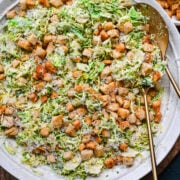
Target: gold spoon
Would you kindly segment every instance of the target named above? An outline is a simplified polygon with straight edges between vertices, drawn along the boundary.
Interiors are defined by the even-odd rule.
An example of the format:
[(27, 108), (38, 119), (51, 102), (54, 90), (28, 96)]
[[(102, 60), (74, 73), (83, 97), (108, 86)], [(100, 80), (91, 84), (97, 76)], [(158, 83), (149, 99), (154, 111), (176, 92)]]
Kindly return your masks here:
[[(137, 3), (139, 4), (135, 4), (135, 7), (142, 12), (142, 14), (148, 17), (149, 17), (150, 33), (155, 35), (155, 38), (158, 45), (161, 51), (162, 58), (163, 60), (165, 59), (165, 55), (167, 48), (169, 40), (169, 35), (166, 24), (161, 16), (156, 9), (147, 4), (141, 3)], [(151, 161), (152, 167), (153, 179), (156, 180), (158, 179), (157, 172), (156, 158), (155, 156), (154, 145), (153, 140), (151, 127), (150, 120), (149, 112), (148, 108), (147, 97), (148, 88), (147, 88), (145, 89), (144, 90), (144, 96), (146, 115), (147, 126), (148, 132), (149, 142)], [(165, 70), (175, 90), (179, 97), (180, 97), (180, 91), (167, 65), (165, 68)]]
[[(150, 29), (150, 33), (155, 35), (155, 38), (158, 45), (161, 51), (162, 59), (165, 60), (165, 56), (168, 45), (169, 39), (169, 35), (168, 30), (166, 24), (164, 20), (158, 12), (158, 11), (151, 6), (147, 4), (143, 3), (139, 3), (134, 5), (136, 6), (135, 7), (141, 11), (143, 15), (144, 15), (150, 18), (149, 21)], [(179, 89), (177, 84), (174, 79), (167, 65), (165, 68), (165, 70), (176, 92), (180, 99), (180, 89)]]

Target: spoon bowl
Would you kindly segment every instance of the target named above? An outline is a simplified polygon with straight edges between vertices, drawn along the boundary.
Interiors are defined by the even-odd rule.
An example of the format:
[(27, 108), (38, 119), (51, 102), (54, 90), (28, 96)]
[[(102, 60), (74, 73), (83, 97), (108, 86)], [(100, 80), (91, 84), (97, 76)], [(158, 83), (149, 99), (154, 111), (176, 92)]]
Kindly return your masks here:
[(155, 39), (161, 51), (162, 59), (165, 59), (165, 56), (169, 41), (169, 33), (166, 24), (164, 20), (158, 12), (158, 11), (151, 6), (147, 4), (143, 3), (137, 3), (139, 4), (135, 4), (135, 6), (144, 16), (149, 17), (149, 22), (148, 20), (149, 26), (149, 32), (155, 36)]

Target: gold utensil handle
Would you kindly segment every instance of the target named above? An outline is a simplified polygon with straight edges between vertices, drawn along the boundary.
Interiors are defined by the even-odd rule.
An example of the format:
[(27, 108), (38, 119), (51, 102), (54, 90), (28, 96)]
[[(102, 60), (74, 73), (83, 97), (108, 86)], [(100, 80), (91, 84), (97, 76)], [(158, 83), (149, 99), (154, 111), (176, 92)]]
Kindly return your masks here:
[(146, 113), (146, 117), (147, 125), (148, 133), (149, 141), (150, 153), (152, 168), (153, 178), (154, 180), (158, 180), (157, 173), (156, 159), (155, 155), (154, 146), (153, 140), (151, 127), (150, 120), (149, 112), (148, 108), (147, 97), (146, 92), (145, 90), (144, 95), (145, 107)]
[(176, 92), (180, 99), (180, 90), (177, 85), (177, 84), (172, 75), (168, 67), (166, 67), (165, 70), (174, 88)]

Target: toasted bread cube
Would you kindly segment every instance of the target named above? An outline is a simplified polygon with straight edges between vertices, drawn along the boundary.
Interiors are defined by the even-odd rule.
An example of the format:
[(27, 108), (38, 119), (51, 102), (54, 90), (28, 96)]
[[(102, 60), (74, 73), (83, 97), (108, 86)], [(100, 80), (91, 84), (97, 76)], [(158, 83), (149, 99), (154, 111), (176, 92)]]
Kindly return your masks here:
[[(4, 116), (1, 121), (2, 128), (3, 127), (10, 128), (11, 127), (15, 124), (15, 120), (14, 120), (13, 116)], [(8, 110), (5, 110), (5, 113), (8, 115), (6, 112)], [(6, 109), (7, 109), (7, 108), (6, 107)]]
[(133, 31), (134, 28), (132, 23), (130, 22), (126, 22), (124, 25), (124, 33), (127, 34), (128, 34), (132, 31)]
[(40, 135), (44, 137), (48, 137), (50, 133), (50, 128), (48, 127), (43, 127), (40, 131)]
[(37, 36), (34, 34), (30, 34), (32, 35), (28, 36), (27, 40), (33, 45), (37, 45), (36, 44), (38, 40)]
[(104, 154), (104, 147), (101, 145), (98, 146), (97, 145), (94, 151), (95, 156), (98, 157), (102, 157)]
[(76, 120), (72, 123), (75, 129), (78, 130), (81, 128), (81, 121), (80, 120)]
[(35, 4), (34, 0), (26, 0), (26, 2), (27, 8), (31, 9), (34, 8)]
[(107, 108), (108, 110), (113, 111), (113, 112), (118, 110), (120, 106), (119, 105), (118, 103), (112, 103), (108, 105)]
[(119, 124), (120, 128), (123, 130), (125, 130), (130, 127), (130, 123), (127, 121), (121, 121)]
[(51, 74), (49, 73), (45, 73), (44, 76), (43, 80), (47, 82), (53, 81), (52, 80), (53, 78)]
[(91, 134), (87, 134), (85, 135), (84, 135), (82, 139), (82, 143), (88, 143), (91, 139)]
[(66, 109), (69, 113), (70, 112), (74, 110), (73, 104), (72, 106), (72, 102), (71, 104), (70, 102), (66, 104)]
[(137, 109), (136, 110), (135, 114), (138, 119), (142, 121), (143, 120), (146, 118), (146, 114), (145, 110), (141, 107), (140, 107)]
[(89, 58), (92, 57), (93, 53), (93, 50), (89, 48), (85, 48), (87, 49), (84, 49), (82, 54), (84, 55), (82, 56), (85, 56)]
[(137, 118), (133, 112), (132, 114), (131, 114), (127, 117), (127, 121), (132, 124), (136, 123), (137, 119)]
[(120, 35), (118, 30), (117, 29), (113, 29), (108, 31), (107, 30), (107, 35), (111, 38), (118, 38), (119, 36)]
[(31, 93), (28, 97), (33, 103), (37, 102), (38, 98), (37, 94), (35, 93)]
[[(45, 63), (45, 67), (47, 71), (51, 73), (55, 73), (56, 72), (56, 68), (52, 63), (51, 61), (46, 61)], [(62, 81), (58, 81), (58, 83), (62, 83)]]
[(91, 149), (94, 150), (96, 148), (97, 144), (95, 141), (91, 141), (87, 143), (86, 146), (87, 149)]
[(57, 116), (53, 116), (51, 122), (51, 124), (53, 128), (57, 128), (57, 129), (62, 127), (63, 123), (63, 115), (59, 115)]
[(4, 80), (6, 76), (4, 75), (6, 74), (0, 74), (0, 80)]
[(105, 30), (106, 31), (114, 29), (114, 24), (111, 22), (106, 22), (106, 24), (105, 22), (103, 26)]
[(150, 53), (154, 50), (154, 46), (153, 45), (148, 43), (144, 43), (143, 48), (144, 51), (146, 52), (150, 52)]
[(128, 117), (130, 113), (129, 110), (123, 108), (119, 108), (118, 111), (119, 118), (120, 116), (123, 120), (124, 119)]
[(67, 39), (66, 36), (62, 35), (58, 35), (56, 40), (56, 44), (57, 43), (61, 45), (65, 45), (67, 43)]
[(49, 5), (50, 7), (49, 0), (39, 0), (39, 4), (43, 5), (45, 7), (49, 7)]
[(73, 152), (71, 151), (66, 151), (68, 152), (64, 152), (63, 157), (66, 161), (67, 159), (67, 161), (72, 159), (73, 157)]
[(104, 30), (103, 29), (100, 33), (100, 36), (103, 41), (104, 41), (109, 38), (109, 37), (106, 31)]
[(73, 1), (71, 0), (63, 0), (63, 2), (67, 5), (72, 5)]
[(158, 82), (156, 81), (160, 80), (161, 76), (160, 72), (156, 71), (153, 73), (153, 82)]
[(19, 6), (20, 10), (26, 10), (27, 6), (26, 0), (19, 0)]
[(18, 133), (18, 128), (14, 126), (9, 129), (5, 130), (5, 135), (9, 136), (13, 137), (11, 136), (16, 136)]
[(82, 150), (81, 153), (81, 157), (83, 161), (85, 161), (91, 159), (93, 155), (93, 150), (89, 150), (85, 149), (86, 150)]
[(142, 76), (143, 75), (147, 75), (151, 73), (152, 71), (152, 65), (148, 63), (143, 62), (145, 63), (142, 64), (141, 71)]
[(51, 22), (59, 22), (59, 19), (57, 15), (53, 15), (50, 19)]
[(6, 15), (7, 18), (10, 19), (14, 18), (16, 15), (16, 11), (15, 10), (11, 10), (7, 12)]
[(49, 154), (48, 156), (47, 154), (47, 161), (50, 163), (55, 163), (56, 161), (56, 159), (54, 155), (53, 154)]
[(43, 58), (46, 56), (46, 52), (41, 46), (37, 46), (34, 52), (36, 56), (40, 56), (38, 57)]
[(180, 4), (176, 3), (171, 6), (171, 10), (173, 13), (174, 15), (176, 13), (176, 9), (177, 11), (178, 9), (180, 5)]
[(11, 64), (13, 68), (15, 68), (19, 66), (20, 62), (19, 60), (13, 60)]
[(125, 49), (125, 44), (123, 43), (119, 43), (121, 44), (118, 44), (115, 46), (116, 50), (120, 52), (124, 52), (126, 48)]
[(118, 59), (122, 57), (122, 53), (116, 50), (113, 50), (111, 54), (111, 55), (114, 59)]
[(55, 47), (52, 42), (50, 42), (47, 47), (46, 50), (47, 55), (51, 54), (55, 49)]
[(65, 133), (66, 131), (66, 134), (72, 137), (75, 136), (75, 131), (76, 133), (74, 126), (71, 124), (69, 124), (66, 128)]
[(134, 158), (132, 157), (123, 157), (123, 162), (122, 163), (127, 166), (132, 166), (134, 163)]
[(50, 0), (50, 4), (55, 7), (57, 8), (63, 5), (63, 4), (62, 0)]
[(52, 42), (56, 39), (56, 37), (50, 34), (48, 34), (44, 36), (43, 41), (45, 44), (49, 44), (47, 43)]
[(18, 40), (17, 45), (18, 46), (21, 48), (25, 50), (30, 51), (32, 50), (30, 42), (27, 40), (22, 38)]
[(102, 137), (106, 138), (110, 138), (111, 134), (112, 133), (108, 130), (104, 129), (102, 131)]
[(109, 169), (114, 167), (112, 166), (115, 166), (115, 160), (112, 158), (107, 158), (104, 162), (105, 167)]

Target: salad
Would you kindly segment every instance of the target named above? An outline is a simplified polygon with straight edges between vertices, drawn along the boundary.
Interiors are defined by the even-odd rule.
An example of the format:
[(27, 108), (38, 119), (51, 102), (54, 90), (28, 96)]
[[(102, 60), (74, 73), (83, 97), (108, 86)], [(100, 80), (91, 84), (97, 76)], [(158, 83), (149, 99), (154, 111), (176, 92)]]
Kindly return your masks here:
[[(59, 174), (64, 175), (67, 179), (84, 178), (88, 176), (98, 176), (104, 171), (120, 164), (128, 167), (133, 165), (136, 158), (141, 152), (148, 149), (148, 139), (145, 118), (145, 107), (142, 92), (142, 87), (147, 86), (151, 87), (148, 93), (148, 99), (151, 123), (154, 135), (158, 130), (158, 125), (161, 119), (161, 97), (163, 90), (158, 83), (164, 72), (165, 64), (161, 59), (161, 54), (153, 35), (149, 33), (148, 17), (144, 16), (132, 6), (127, 6), (127, 2), (120, 0), (78, 0), (74, 1), (60, 0), (20, 0), (18, 8), (11, 10), (6, 14), (7, 21), (4, 27), (0, 32), (0, 133), (7, 138), (13, 138), (17, 145), (22, 148), (22, 162), (34, 168), (43, 165), (48, 165)], [(5, 143), (6, 149), (15, 155), (15, 150)]]

